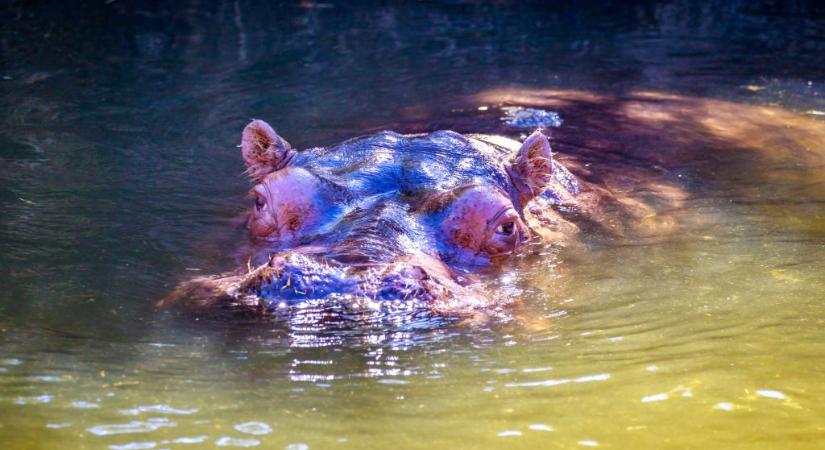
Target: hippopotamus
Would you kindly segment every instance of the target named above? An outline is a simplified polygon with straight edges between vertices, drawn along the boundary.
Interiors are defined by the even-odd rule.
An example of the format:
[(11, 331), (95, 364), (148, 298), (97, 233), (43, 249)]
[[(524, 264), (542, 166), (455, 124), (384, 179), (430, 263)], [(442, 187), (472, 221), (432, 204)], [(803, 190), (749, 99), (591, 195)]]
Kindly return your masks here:
[(539, 129), (520, 140), (496, 135), (462, 134), (447, 130), (416, 134), (403, 134), (387, 131), (351, 139), (337, 145), (296, 150), (264, 120), (254, 120), (243, 129), (240, 150), (251, 183), (246, 224), (255, 251), (249, 255), (247, 267), (218, 277), (201, 277), (181, 285), (173, 296), (159, 303), (163, 306), (182, 303), (200, 309), (217, 307), (266, 314), (303, 303), (347, 299), (377, 303), (400, 303), (447, 313), (482, 308), (505, 301), (478, 289), (478, 276), (539, 244), (565, 245), (574, 241), (584, 224), (595, 224), (615, 233), (621, 220), (603, 220), (605, 205), (621, 203), (616, 196), (597, 184), (582, 180), (554, 156), (548, 137)]

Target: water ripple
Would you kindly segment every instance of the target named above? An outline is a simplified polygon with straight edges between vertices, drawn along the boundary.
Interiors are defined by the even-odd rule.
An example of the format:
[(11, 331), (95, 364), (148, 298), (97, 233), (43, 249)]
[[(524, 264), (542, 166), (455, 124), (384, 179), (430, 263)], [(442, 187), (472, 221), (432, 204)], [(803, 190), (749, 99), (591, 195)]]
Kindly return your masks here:
[(516, 430), (507, 430), (497, 433), (497, 436), (502, 437), (509, 437), (522, 436), (523, 432)]
[(409, 384), (409, 381), (397, 379), (384, 378), (386, 379), (381, 379), (377, 381), (377, 382), (381, 384), (394, 385), (402, 385)]
[(724, 411), (731, 411), (734, 409), (734, 405), (732, 403), (728, 402), (720, 402), (715, 405), (714, 404), (714, 409), (718, 409)]
[(648, 403), (653, 402), (664, 401), (669, 399), (669, 395), (666, 393), (657, 393), (659, 394), (655, 394), (642, 397), (641, 400), (642, 403)]
[(124, 415), (138, 415), (142, 413), (157, 413), (179, 415), (190, 415), (198, 412), (198, 408), (186, 409), (178, 409), (166, 404), (155, 404), (151, 405), (142, 405), (135, 408), (121, 410), (120, 413)]
[(309, 448), (310, 447), (306, 444), (302, 443), (293, 443), (286, 446), (285, 450), (308, 450)]
[(268, 424), (260, 422), (245, 422), (234, 426), (235, 430), (245, 433), (255, 435), (264, 435), (272, 432), (272, 428)]
[(500, 119), (507, 125), (518, 128), (526, 128), (530, 129), (552, 127), (556, 128), (562, 125), (562, 120), (558, 113), (534, 108), (514, 107), (505, 107), (501, 109), (506, 115)]
[(604, 372), (603, 374), (589, 375), (576, 378), (551, 379), (539, 381), (531, 382), (508, 383), (503, 386), (507, 387), (549, 387), (571, 383), (583, 383), (597, 381), (603, 381), (610, 378), (610, 374)]
[(535, 368), (523, 368), (521, 371), (524, 373), (531, 373), (540, 372), (551, 371), (553, 367), (539, 367)]
[[(174, 439), (171, 443), (178, 444), (192, 444), (203, 443), (208, 439), (208, 435), (199, 435), (201, 436), (189, 437), (183, 437)], [(164, 441), (161, 443), (166, 444), (170, 443), (169, 441)]]
[(16, 401), (15, 399), (15, 404), (19, 405), (40, 404), (50, 403), (54, 399), (54, 395), (44, 394), (43, 395), (26, 397), (19, 397)]
[(218, 446), (250, 447), (252, 447), (260, 445), (260, 441), (253, 439), (248, 439), (236, 438), (225, 436), (216, 440), (215, 443)]
[(32, 382), (41, 382), (50, 383), (61, 382), (65, 380), (64, 377), (59, 376), (45, 375), (36, 376), (28, 377), (28, 380)]
[(756, 390), (756, 394), (763, 397), (768, 398), (780, 400), (784, 400), (787, 398), (784, 393), (774, 390)]
[(134, 421), (122, 424), (108, 424), (95, 426), (87, 429), (88, 432), (100, 436), (104, 436), (120, 434), (141, 433), (155, 431), (161, 428), (175, 427), (176, 423), (172, 422), (165, 418), (157, 418), (144, 421)]
[(80, 400), (82, 401), (75, 401), (71, 403), (71, 407), (73, 408), (82, 409), (95, 409), (100, 407), (101, 406), (97, 403), (84, 401)]
[(157, 444), (154, 442), (148, 441), (146, 442), (135, 442), (121, 445), (117, 445), (113, 444), (108, 447), (112, 450), (143, 450), (155, 448)]

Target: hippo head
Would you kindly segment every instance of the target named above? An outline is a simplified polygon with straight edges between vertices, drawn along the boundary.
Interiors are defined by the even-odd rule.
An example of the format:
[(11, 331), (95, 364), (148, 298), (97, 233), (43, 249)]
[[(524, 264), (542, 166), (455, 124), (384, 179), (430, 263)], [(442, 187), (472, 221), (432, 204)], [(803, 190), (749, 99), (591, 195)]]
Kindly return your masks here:
[(241, 150), (250, 177), (255, 185), (250, 191), (249, 232), (259, 249), (261, 267), (251, 272), (243, 286), (269, 304), (284, 304), (336, 295), (356, 295), (379, 300), (457, 301), (472, 305), (485, 300), (466, 285), (466, 281), (475, 268), (498, 263), (514, 254), (531, 236), (524, 213), (525, 206), (543, 192), (554, 171), (549, 141), (537, 130), (521, 144), (509, 147), (446, 130), (417, 136), (386, 132), (350, 140), (335, 146), (296, 151), (264, 121), (254, 120), (243, 130)]

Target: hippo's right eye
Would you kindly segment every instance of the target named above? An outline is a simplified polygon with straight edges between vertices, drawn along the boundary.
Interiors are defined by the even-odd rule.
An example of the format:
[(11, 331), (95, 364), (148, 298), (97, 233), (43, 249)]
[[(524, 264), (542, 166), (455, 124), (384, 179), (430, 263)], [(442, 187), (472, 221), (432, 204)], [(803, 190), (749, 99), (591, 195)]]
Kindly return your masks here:
[(314, 231), (321, 225), (327, 211), (326, 197), (319, 178), (305, 169), (297, 167), (288, 167), (266, 175), (263, 181), (250, 190), (248, 202), (254, 201), (254, 209), (249, 207), (247, 225), (252, 239), (283, 245), (290, 244)]
[(515, 225), (514, 221), (509, 221), (498, 226), (496, 233), (500, 235), (506, 236), (510, 236), (514, 233), (515, 229)]

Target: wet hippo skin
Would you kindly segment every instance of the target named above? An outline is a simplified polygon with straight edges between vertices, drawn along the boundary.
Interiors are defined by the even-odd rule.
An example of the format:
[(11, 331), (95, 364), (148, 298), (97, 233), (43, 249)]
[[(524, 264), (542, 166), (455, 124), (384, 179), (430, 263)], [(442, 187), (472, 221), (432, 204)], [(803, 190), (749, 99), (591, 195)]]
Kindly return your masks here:
[[(520, 142), (506, 137), (445, 131), (407, 135), (387, 131), (346, 141), (338, 145), (297, 151), (266, 122), (255, 119), (243, 129), (241, 151), (252, 184), (246, 225), (255, 248), (245, 269), (218, 277), (201, 277), (183, 284), (159, 306), (184, 305), (194, 309), (227, 308), (264, 313), (309, 301), (346, 298), (380, 302), (409, 302), (425, 308), (448, 313), (482, 308), (504, 301), (481, 292), (475, 284), (476, 273), (499, 264), (539, 243), (566, 245), (576, 239), (583, 224), (612, 233), (622, 233), (625, 228), (615, 214), (609, 218), (604, 206), (620, 203), (610, 191), (578, 178), (553, 157), (549, 140), (539, 129)], [(649, 211), (638, 205), (636, 215), (643, 216)]]

